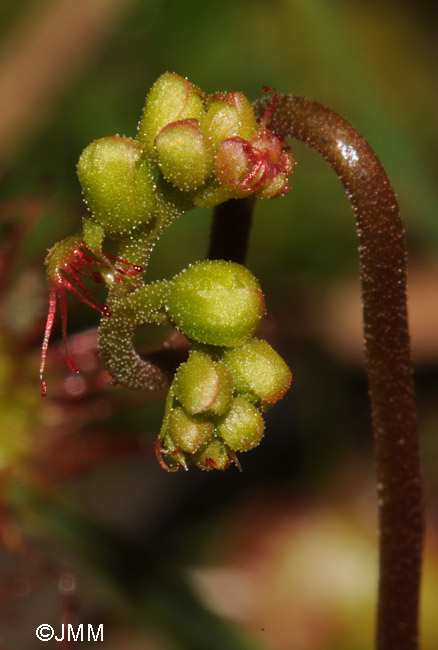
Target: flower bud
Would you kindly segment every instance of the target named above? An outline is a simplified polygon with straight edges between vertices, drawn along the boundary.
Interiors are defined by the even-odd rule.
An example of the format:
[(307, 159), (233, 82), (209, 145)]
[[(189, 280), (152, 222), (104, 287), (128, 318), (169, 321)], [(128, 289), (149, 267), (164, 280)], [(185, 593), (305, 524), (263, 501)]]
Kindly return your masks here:
[(257, 191), (257, 195), (262, 199), (270, 199), (287, 194), (290, 190), (290, 186), (289, 184), (287, 175), (283, 173), (278, 173), (272, 176), (272, 178), (268, 179), (262, 187)]
[(212, 95), (208, 98), (208, 107), (207, 112), (202, 122), (202, 129), (214, 149), (218, 149), (223, 140), (234, 137), (240, 137), (248, 140), (257, 130), (257, 124), (252, 106), (248, 99), (241, 92), (231, 92), (229, 93), (220, 93)]
[(287, 193), (290, 189), (287, 177), (292, 173), (294, 166), (294, 160), (291, 154), (284, 149), (283, 140), (278, 136), (263, 127), (248, 141), (238, 137), (230, 138), (222, 141), (217, 152), (215, 163), (215, 175), (221, 186), (232, 191), (236, 199), (254, 193), (263, 198), (273, 198)]
[(187, 362), (183, 363), (178, 369), (173, 384), (175, 396), (188, 414), (196, 414), (207, 412), (218, 415), (224, 413), (228, 408), (231, 402), (234, 382), (231, 373), (223, 364), (214, 362), (208, 355), (201, 352), (192, 352)]
[(251, 194), (260, 182), (266, 170), (266, 166), (262, 160), (258, 161), (253, 149), (249, 142), (240, 138), (231, 138), (222, 142), (217, 153), (215, 165), (215, 173), (218, 180), (223, 186), (232, 190), (237, 197)]
[(236, 390), (242, 394), (254, 394), (264, 402), (274, 403), (281, 399), (290, 386), (292, 379), (292, 374), (288, 366), (276, 351), (265, 341), (253, 338), (240, 347), (233, 348), (224, 352), (222, 359), (223, 363), (228, 367), (234, 376)]
[(108, 234), (121, 234), (148, 222), (153, 215), (155, 207), (154, 183), (151, 164), (143, 157), (140, 145), (132, 140), (118, 136), (111, 136), (94, 141), (83, 151), (78, 162), (77, 171), (86, 204), (98, 222)]
[(203, 184), (213, 168), (213, 158), (203, 133), (195, 121), (181, 120), (166, 125), (159, 133), (155, 141), (156, 148), (158, 155), (158, 164), (161, 171), (167, 180), (183, 191), (193, 191)]
[(218, 425), (218, 432), (226, 444), (234, 451), (247, 451), (257, 446), (260, 442), (263, 436), (265, 426), (263, 418), (259, 410), (243, 397), (237, 396), (233, 401), (229, 411)]
[(161, 436), (156, 440), (155, 451), (157, 459), (162, 467), (167, 471), (173, 472), (182, 467), (186, 470), (188, 470), (186, 455), (182, 450), (178, 449), (168, 430), (161, 438)]
[(167, 310), (176, 327), (188, 337), (202, 343), (219, 346), (231, 346), (240, 345), (254, 334), (265, 312), (264, 298), (257, 280), (250, 271), (241, 265), (220, 260), (199, 262), (191, 266), (176, 276), (171, 282), (167, 305)]
[(220, 391), (217, 399), (211, 407), (209, 412), (214, 415), (223, 415), (229, 408), (233, 399), (234, 379), (232, 374), (225, 365), (220, 362), (216, 362), (215, 367), (220, 379)]
[(205, 446), (213, 435), (215, 427), (213, 422), (202, 416), (196, 416), (188, 414), (182, 407), (177, 406), (172, 411), (169, 418), (168, 429), (169, 434), (175, 444), (176, 448), (191, 455), (201, 447)]
[(261, 198), (275, 198), (279, 196), (287, 194), (290, 190), (288, 178), (293, 172), (295, 165), (295, 161), (292, 155), (284, 145), (284, 140), (285, 139), (266, 128), (262, 128), (251, 138), (251, 145), (260, 158), (264, 160), (265, 168), (265, 174), (261, 181), (257, 187), (257, 195)]
[(200, 469), (208, 471), (213, 469), (224, 470), (228, 468), (231, 462), (229, 451), (223, 442), (217, 439), (212, 439), (205, 448), (200, 449), (193, 457), (193, 460)]
[(141, 120), (138, 127), (138, 138), (147, 153), (152, 157), (156, 157), (154, 146), (155, 139), (163, 127), (175, 121), (194, 119), (201, 121), (205, 113), (200, 91), (186, 79), (174, 73), (165, 73), (159, 77), (152, 87), (147, 97)]

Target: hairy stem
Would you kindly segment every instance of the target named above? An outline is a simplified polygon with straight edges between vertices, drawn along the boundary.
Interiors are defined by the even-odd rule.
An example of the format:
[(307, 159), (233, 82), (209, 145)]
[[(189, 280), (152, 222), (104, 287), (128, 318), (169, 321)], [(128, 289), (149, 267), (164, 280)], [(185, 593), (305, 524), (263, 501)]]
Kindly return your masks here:
[[(166, 325), (168, 321), (164, 313), (160, 312), (161, 300), (160, 290), (165, 284), (144, 285), (141, 275), (134, 278), (124, 278), (123, 283), (114, 283), (109, 293), (108, 302), (111, 312), (111, 318), (102, 318), (99, 330), (99, 353), (107, 369), (115, 381), (127, 387), (139, 390), (156, 390), (168, 387), (178, 364), (182, 361), (181, 354), (187, 353), (183, 346), (167, 346), (164, 350), (148, 355), (147, 359), (138, 354), (134, 345), (134, 337), (137, 326), (143, 323)], [(182, 199), (163, 181), (159, 183), (156, 191), (157, 205), (155, 219), (151, 226), (142, 233), (134, 233), (121, 240), (118, 254), (128, 262), (141, 265), (146, 272), (151, 253), (161, 234), (172, 222), (175, 218), (193, 207), (189, 200)]]
[[(170, 382), (169, 372), (160, 364), (158, 359), (152, 357), (145, 359), (138, 354), (134, 346), (134, 336), (138, 321), (136, 312), (125, 297), (124, 301), (113, 299), (108, 301), (111, 309), (111, 317), (102, 320), (99, 330), (99, 353), (108, 371), (114, 380), (126, 387), (138, 390), (157, 390), (167, 387)], [(149, 323), (166, 324), (165, 316), (151, 313)]]
[[(355, 212), (360, 249), (364, 332), (367, 368), (375, 443), (375, 457), (377, 477), (380, 543), (380, 570), (377, 621), (377, 649), (382, 650), (413, 650), (418, 648), (418, 617), (424, 525), (422, 484), (407, 316), (406, 287), (406, 249), (401, 218), (395, 195), (384, 169), (369, 145), (347, 121), (331, 110), (316, 102), (291, 95), (279, 96), (272, 120), (273, 127), (277, 133), (304, 141), (321, 154), (336, 172), (344, 185)], [(268, 109), (270, 99), (259, 101), (255, 108), (260, 117)]]

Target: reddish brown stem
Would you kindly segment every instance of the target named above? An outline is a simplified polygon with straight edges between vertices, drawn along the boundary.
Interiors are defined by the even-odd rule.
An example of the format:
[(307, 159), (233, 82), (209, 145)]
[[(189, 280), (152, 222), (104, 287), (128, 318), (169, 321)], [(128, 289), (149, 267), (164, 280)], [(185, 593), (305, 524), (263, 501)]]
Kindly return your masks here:
[(231, 199), (224, 203), (220, 204), (215, 208), (211, 232), (208, 255), (208, 259), (223, 259), (242, 264), (245, 262), (255, 202), (255, 196), (253, 195), (242, 199)]
[[(347, 121), (331, 110), (316, 102), (291, 95), (280, 96), (270, 123), (276, 133), (301, 139), (320, 153), (333, 168), (344, 185), (355, 212), (360, 248), (364, 332), (367, 368), (375, 443), (375, 457), (377, 477), (380, 543), (380, 569), (377, 623), (377, 650), (414, 650), (418, 648), (418, 611), (424, 524), (422, 484), (407, 316), (406, 287), (406, 249), (401, 218), (395, 195), (384, 169), (369, 145)], [(271, 100), (265, 99), (257, 103), (256, 110), (260, 118), (267, 109)]]

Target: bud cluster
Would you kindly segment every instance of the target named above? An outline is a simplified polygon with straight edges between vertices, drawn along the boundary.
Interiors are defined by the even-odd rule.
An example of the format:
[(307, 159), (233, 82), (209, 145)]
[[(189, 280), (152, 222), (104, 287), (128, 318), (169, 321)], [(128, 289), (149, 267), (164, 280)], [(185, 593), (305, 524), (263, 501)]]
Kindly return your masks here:
[(202, 470), (226, 470), (233, 460), (239, 466), (236, 453), (248, 451), (259, 445), (264, 433), (265, 426), (262, 414), (266, 406), (279, 400), (290, 386), (292, 375), (287, 365), (265, 340), (250, 338), (244, 345), (227, 348), (204, 348), (192, 350), (189, 359), (180, 366), (174, 378), (167, 400), (166, 414), (157, 447), (157, 455), (162, 465), (168, 470), (176, 470), (181, 466), (187, 469), (188, 460), (192, 460)]
[(267, 123), (271, 112), (258, 125), (251, 103), (241, 92), (224, 92), (206, 96), (186, 79), (172, 73), (166, 73), (159, 78), (153, 86), (148, 96), (138, 130), (138, 140), (151, 159), (157, 162), (160, 171), (167, 181), (183, 192), (190, 193), (196, 206), (211, 207), (231, 198), (242, 198), (254, 193), (263, 198), (272, 198), (289, 192), (288, 176), (293, 172), (294, 161), (284, 144), (283, 139), (268, 128)]
[[(259, 122), (249, 101), (241, 92), (226, 92), (206, 95), (186, 79), (174, 73), (165, 73), (154, 83), (147, 97), (135, 139), (118, 135), (99, 138), (83, 150), (76, 169), (88, 210), (81, 235), (66, 238), (51, 249), (46, 260), (50, 297), (40, 368), (42, 394), (46, 395), (45, 361), (58, 301), (60, 305), (65, 348), (67, 323), (66, 291), (74, 292), (83, 302), (105, 316), (100, 328), (99, 347), (101, 356), (115, 380), (132, 388), (153, 389), (163, 385), (161, 373), (136, 353), (133, 340), (136, 326), (148, 323), (171, 324), (188, 338), (191, 351), (188, 361), (179, 367), (169, 391), (164, 421), (156, 452), (163, 466), (174, 471), (192, 459), (201, 469), (225, 469), (233, 460), (238, 464), (236, 454), (258, 446), (264, 431), (263, 410), (282, 396), (292, 382), (289, 368), (268, 343), (253, 337), (265, 313), (264, 297), (257, 279), (244, 266), (224, 261), (196, 262), (169, 281), (145, 284), (143, 279), (152, 249), (164, 229), (181, 213), (196, 206), (212, 207), (232, 198), (242, 198), (255, 194), (262, 198), (274, 198), (289, 192), (288, 178), (295, 164), (283, 140), (268, 126), (277, 97)], [(110, 293), (105, 304), (96, 299), (88, 286), (91, 281), (105, 283)], [(107, 237), (117, 243), (116, 255), (104, 251)], [(68, 351), (66, 357), (73, 373), (80, 371)]]
[[(135, 139), (118, 135), (104, 137), (94, 141), (84, 149), (78, 162), (77, 171), (84, 199), (96, 228), (84, 232), (86, 245), (97, 254), (101, 254), (100, 242), (107, 236), (118, 239), (129, 236), (152, 223), (159, 210), (156, 192), (160, 179), (168, 186), (184, 207), (212, 207), (232, 198), (243, 198), (254, 193), (263, 198), (274, 198), (287, 193), (290, 189), (288, 179), (294, 168), (294, 160), (282, 138), (269, 129), (268, 123), (272, 112), (272, 107), (258, 123), (252, 105), (241, 92), (224, 92), (207, 95), (186, 79), (174, 73), (164, 73), (153, 85), (147, 97)], [(92, 238), (87, 239), (87, 234), (93, 232)]]
[(264, 431), (263, 410), (280, 399), (290, 386), (292, 375), (287, 365), (268, 343), (253, 336), (264, 314), (264, 298), (257, 280), (246, 268), (237, 264), (221, 261), (204, 261), (191, 266), (176, 276), (170, 283), (165, 297), (167, 313), (172, 323), (190, 339), (192, 348), (189, 359), (179, 367), (168, 394), (165, 416), (157, 447), (157, 456), (165, 469), (176, 470), (181, 466), (186, 468), (189, 458), (201, 469), (226, 469), (233, 460), (238, 464), (236, 453), (250, 450), (260, 444)]

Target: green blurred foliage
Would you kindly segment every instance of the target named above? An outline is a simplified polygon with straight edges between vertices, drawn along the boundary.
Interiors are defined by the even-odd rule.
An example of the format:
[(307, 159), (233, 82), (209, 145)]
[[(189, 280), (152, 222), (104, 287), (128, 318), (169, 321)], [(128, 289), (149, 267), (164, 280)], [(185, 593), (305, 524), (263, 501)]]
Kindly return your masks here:
[[(436, 101), (433, 79), (433, 38), (421, 4), (391, 2), (358, 2), (313, 0), (233, 1), (218, 3), (148, 0), (134, 2), (120, 23), (112, 27), (101, 54), (63, 91), (52, 111), (52, 120), (22, 152), (9, 172), (4, 194), (17, 195), (34, 191), (44, 174), (52, 179), (60, 196), (78, 200), (80, 193), (74, 170), (80, 152), (91, 140), (115, 133), (133, 136), (146, 92), (156, 78), (166, 69), (185, 75), (207, 92), (231, 89), (241, 90), (252, 99), (260, 98), (262, 85), (314, 98), (346, 116), (372, 144), (385, 165), (399, 196), (414, 250), (433, 252), (438, 242), (437, 199), (434, 194), (431, 162), (434, 158), (436, 134), (432, 132)], [(267, 271), (275, 259), (277, 268), (293, 266), (325, 274), (356, 268), (355, 235), (347, 200), (329, 168), (302, 144), (292, 143), (298, 164), (292, 183), (294, 188), (287, 200), (259, 202), (249, 261), (256, 272)], [(205, 253), (197, 229), (204, 216), (190, 216), (166, 234), (166, 258), (175, 257), (177, 267)], [(6, 25), (19, 19), (19, 14), (32, 2), (8, 6)], [(193, 232), (193, 247), (179, 246), (181, 233), (188, 228)], [(158, 255), (157, 272), (166, 273), (163, 255)]]
[[(390, 0), (224, 0), (220, 3), (197, 0), (135, 0), (121, 20), (109, 28), (104, 46), (79, 75), (74, 75), (55, 97), (49, 118), (15, 157), (0, 177), (0, 200), (31, 195), (48, 186), (55, 200), (66, 204), (63, 211), (52, 200), (23, 250), (24, 260), (39, 261), (33, 272), (43, 282), (42, 261), (48, 246), (74, 231), (82, 212), (80, 189), (74, 170), (81, 151), (93, 140), (113, 133), (133, 137), (147, 90), (166, 69), (184, 75), (208, 93), (224, 90), (241, 90), (251, 99), (260, 98), (262, 85), (313, 98), (343, 114), (366, 137), (381, 158), (398, 195), (405, 220), (411, 259), (434, 259), (438, 245), (438, 200), (434, 187), (437, 98), (434, 76), (435, 36), (428, 3)], [(357, 275), (358, 265), (356, 232), (349, 203), (332, 170), (302, 143), (291, 142), (298, 163), (292, 179), (292, 191), (285, 199), (258, 201), (247, 265), (260, 278), (269, 307), (278, 317), (280, 351), (286, 350), (295, 378), (291, 392), (278, 407), (279, 416), (268, 421), (268, 435), (242, 476), (179, 475), (170, 479), (156, 467), (140, 468), (140, 492), (149, 490), (143, 501), (154, 501), (150, 536), (148, 516), (138, 524), (140, 544), (146, 544), (158, 564), (170, 556), (177, 563), (193, 562), (205, 553), (218, 557), (222, 541), (218, 531), (240, 489), (253, 504), (271, 480), (296, 494), (296, 472), (302, 494), (323, 493), (337, 481), (336, 463), (353, 444), (370, 464), (369, 424), (365, 380), (301, 333), (296, 337), (293, 309), (299, 309), (322, 284), (346, 275)], [(150, 261), (150, 279), (172, 276), (190, 262), (205, 257), (210, 223), (210, 211), (199, 209), (184, 215), (164, 234)], [(138, 401), (127, 411), (116, 412), (106, 427), (138, 434), (158, 430), (163, 404), (145, 406)], [(88, 489), (102, 501), (120, 492), (121, 511), (131, 498), (113, 478), (121, 469), (110, 467), (81, 485), (79, 480), (65, 491), (88, 507)], [(424, 378), (428, 417), (425, 463), (436, 454), (435, 375)], [(3, 38), (40, 0), (0, 4), (0, 33)], [(96, 324), (95, 314), (77, 308), (72, 319), (72, 331)], [(38, 513), (52, 536), (53, 514), (44, 502)], [(34, 502), (26, 494), (16, 501), (23, 510)], [(82, 529), (71, 519), (65, 539)], [(109, 512), (94, 495), (96, 512)], [(231, 517), (241, 516), (237, 503)], [(130, 466), (123, 476), (129, 485)], [(35, 353), (35, 392), (38, 389)], [(186, 641), (184, 648), (200, 647)], [(2, 226), (3, 240), (9, 231)]]

